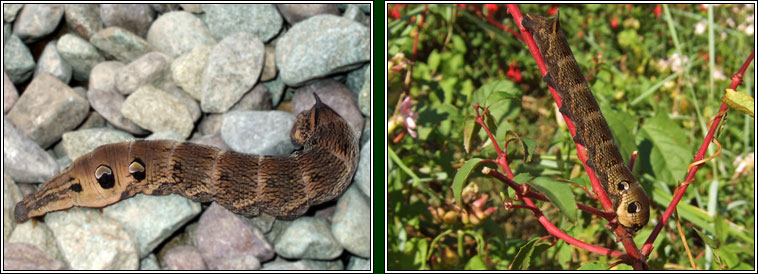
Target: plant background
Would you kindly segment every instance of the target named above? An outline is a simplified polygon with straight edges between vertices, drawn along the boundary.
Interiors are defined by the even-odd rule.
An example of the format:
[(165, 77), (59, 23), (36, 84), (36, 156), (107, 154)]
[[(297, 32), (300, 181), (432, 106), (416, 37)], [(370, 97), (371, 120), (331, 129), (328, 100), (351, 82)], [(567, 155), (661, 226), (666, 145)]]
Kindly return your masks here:
[[(528, 148), (527, 153), (511, 144), (508, 150), (510, 167), (524, 180), (538, 176), (571, 181), (592, 189), (565, 124), (556, 118), (557, 108), (526, 45), (514, 35), (491, 24), (487, 18), (520, 33), (504, 5), (429, 5), (424, 17), (424, 5), (389, 4), (388, 9), (388, 115), (393, 115), (404, 91), (413, 100), (417, 138), (405, 133), (403, 123), (392, 125), (388, 134), (387, 269), (604, 269), (614, 260), (567, 245), (564, 241), (541, 240), (547, 233), (530, 211), (518, 208), (505, 210), (500, 193), (514, 197), (498, 180), (480, 174), (481, 167), (474, 169), (463, 195), (468, 214), (461, 211), (453, 198), (452, 181), (465, 160), (475, 157), (495, 159), (495, 152), (484, 131), (467, 132), (464, 127), (473, 123), (474, 102), (489, 106), (501, 148), (509, 130), (519, 134)], [(587, 5), (518, 5), (522, 12), (546, 16), (560, 10), (561, 26), (627, 162), (634, 149), (639, 152), (633, 171), (651, 199), (651, 222), (634, 237), (639, 246), (647, 238), (704, 138), (710, 118), (716, 114), (730, 76), (736, 72), (754, 48), (754, 5), (689, 5), (595, 4)], [(723, 146), (722, 154), (702, 167), (678, 207), (685, 234), (699, 269), (754, 269), (755, 200), (754, 175), (754, 118), (731, 110), (718, 140)], [(572, 236), (592, 244), (620, 250), (604, 220), (581, 211), (573, 222), (551, 204), (543, 202), (537, 204), (553, 223)], [(648, 261), (651, 269), (691, 269), (674, 221), (670, 220), (655, 242), (655, 248)], [(391, 59), (401, 53), (413, 62), (409, 87), (404, 84), (408, 68), (399, 68)], [(749, 66), (739, 91), (754, 95), (754, 65)], [(570, 185), (578, 202), (602, 208), (580, 188)], [(413, 51), (416, 35), (418, 39), (415, 57)], [(622, 264), (613, 269), (632, 269)], [(708, 236), (704, 241), (695, 229)], [(716, 153), (714, 145), (706, 155)], [(468, 154), (463, 144), (471, 145)], [(423, 27), (417, 26), (423, 15)]]

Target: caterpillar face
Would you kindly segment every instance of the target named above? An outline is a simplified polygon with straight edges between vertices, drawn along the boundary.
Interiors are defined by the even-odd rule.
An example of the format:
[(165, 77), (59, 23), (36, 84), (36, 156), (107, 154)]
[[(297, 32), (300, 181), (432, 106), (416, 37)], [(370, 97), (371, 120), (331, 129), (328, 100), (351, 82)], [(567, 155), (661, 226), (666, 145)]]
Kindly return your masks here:
[(616, 211), (618, 217), (619, 223), (625, 227), (633, 229), (635, 232), (640, 230), (649, 220), (649, 201), (643, 189), (637, 182), (630, 184), (625, 184), (629, 186), (629, 188), (621, 193), (617, 202)]

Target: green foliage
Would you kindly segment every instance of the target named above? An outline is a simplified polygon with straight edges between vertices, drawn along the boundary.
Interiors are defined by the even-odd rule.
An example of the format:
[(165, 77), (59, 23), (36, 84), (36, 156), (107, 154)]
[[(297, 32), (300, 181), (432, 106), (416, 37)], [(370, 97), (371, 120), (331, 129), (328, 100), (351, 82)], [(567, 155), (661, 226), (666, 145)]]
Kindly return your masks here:
[[(522, 41), (486, 20), (486, 16), (519, 33), (517, 26), (503, 4), (495, 11), (487, 11), (483, 5), (429, 5), (422, 28), (418, 27), (425, 5), (389, 4), (389, 10), (397, 9), (401, 18), (388, 18), (388, 61), (400, 53), (410, 60), (412, 69), (388, 70), (388, 113), (392, 116), (402, 93), (414, 100), (418, 138), (407, 135), (393, 142), (405, 129), (402, 125), (388, 133), (387, 208), (387, 262), (389, 270), (605, 270), (617, 260), (580, 249), (560, 240), (538, 240), (548, 234), (528, 208), (505, 208), (505, 204), (524, 205), (508, 187), (498, 180), (480, 172), (485, 166), (504, 174), (503, 168), (484, 159), (497, 160), (495, 145), (482, 127), (475, 122), (477, 104), (500, 149), (505, 149), (506, 140), (513, 139), (505, 152), (516, 183), (526, 183), (549, 198), (549, 202), (535, 201), (546, 217), (561, 230), (584, 242), (624, 252), (602, 218), (576, 208), (576, 203), (603, 208), (576, 185), (591, 188), (586, 172), (577, 157), (575, 145), (559, 114), (533, 57)], [(754, 66), (750, 65), (736, 94), (723, 93), (753, 47), (753, 36), (744, 33), (754, 12), (743, 5), (715, 5), (712, 16), (699, 5), (679, 4), (662, 5), (657, 15), (653, 4), (594, 4), (590, 5), (559, 5), (561, 26), (627, 164), (634, 150), (638, 152), (633, 172), (651, 199), (651, 222), (633, 237), (640, 248), (674, 197), (672, 193), (682, 180), (705, 136), (710, 118), (716, 114), (723, 98), (741, 112), (753, 106)], [(738, 168), (754, 160), (754, 121), (752, 116), (731, 110), (717, 138), (722, 148), (720, 156), (700, 167), (677, 209), (698, 269), (754, 270), (754, 167)], [(690, 262), (671, 218), (654, 242), (648, 265), (653, 269), (690, 269)], [(522, 13), (546, 15), (551, 4), (518, 5)], [(712, 144), (705, 156), (714, 155), (718, 149)], [(619, 264), (613, 270), (629, 270), (632, 266)], [(489, 208), (497, 209), (489, 215), (483, 213)], [(412, 52), (418, 35), (417, 53)], [(709, 26), (715, 31), (713, 36), (708, 35)], [(474, 202), (486, 196), (486, 203)], [(707, 31), (697, 30), (704, 23)], [(707, 24), (710, 15), (714, 25)]]

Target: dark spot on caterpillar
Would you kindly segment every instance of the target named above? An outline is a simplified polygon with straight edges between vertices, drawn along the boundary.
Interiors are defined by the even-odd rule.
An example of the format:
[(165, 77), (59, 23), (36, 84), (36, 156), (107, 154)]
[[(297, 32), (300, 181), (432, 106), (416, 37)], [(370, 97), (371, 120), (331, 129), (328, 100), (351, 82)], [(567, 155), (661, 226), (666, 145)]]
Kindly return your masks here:
[(73, 184), (70, 187), (71, 190), (78, 193), (79, 192), (81, 192), (83, 190), (81, 184), (77, 183)]
[(108, 189), (112, 188), (115, 184), (115, 177), (110, 167), (104, 165), (100, 165), (95, 171), (95, 175), (96, 179), (100, 186), (104, 189)]
[(624, 181), (617, 183), (617, 187), (619, 191), (625, 191), (629, 189), (629, 185), (628, 182)]
[(179, 162), (175, 162), (173, 166), (173, 169), (177, 172), (181, 172), (182, 170), (182, 164)]
[(627, 210), (630, 213), (638, 213), (640, 210), (639, 202), (633, 202), (629, 204)]
[(129, 166), (129, 170), (132, 175), (132, 177), (136, 179), (137, 181), (141, 181), (145, 179), (146, 175), (146, 172), (144, 163), (141, 159), (137, 158), (136, 157)]

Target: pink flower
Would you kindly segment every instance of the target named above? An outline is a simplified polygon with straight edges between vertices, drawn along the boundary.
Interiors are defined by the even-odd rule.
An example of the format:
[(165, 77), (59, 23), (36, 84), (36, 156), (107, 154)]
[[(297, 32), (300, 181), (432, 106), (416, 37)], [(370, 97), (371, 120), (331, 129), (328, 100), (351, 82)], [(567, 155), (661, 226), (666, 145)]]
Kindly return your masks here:
[(653, 12), (656, 16), (656, 19), (659, 18), (662, 12), (662, 9), (660, 4), (659, 4), (654, 8)]
[(400, 112), (403, 118), (404, 125), (409, 133), (413, 138), (417, 138), (417, 132), (413, 130), (417, 127), (415, 122), (418, 118), (418, 113), (410, 109), (413, 105), (412, 100), (411, 102), (410, 96), (406, 96), (401, 104), (401, 108)]

